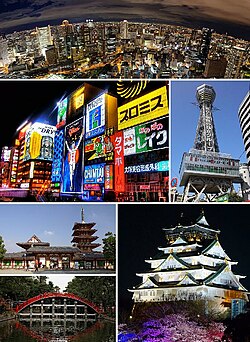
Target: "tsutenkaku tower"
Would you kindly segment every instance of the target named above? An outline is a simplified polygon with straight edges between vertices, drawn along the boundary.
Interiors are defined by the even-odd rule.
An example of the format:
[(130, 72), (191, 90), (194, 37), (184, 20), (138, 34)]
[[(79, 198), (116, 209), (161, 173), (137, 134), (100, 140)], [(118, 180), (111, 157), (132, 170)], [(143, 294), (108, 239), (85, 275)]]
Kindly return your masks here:
[(197, 88), (196, 94), (196, 98), (198, 102), (200, 110), (200, 114), (196, 132), (196, 135), (194, 145), (194, 149), (200, 150), (208, 152), (219, 152), (219, 148), (213, 118), (213, 114), (212, 112), (214, 99), (215, 101), (216, 94), (212, 86), (204, 84)]
[(194, 144), (193, 148), (183, 154), (180, 170), (180, 186), (184, 186), (184, 191), (182, 197), (182, 202), (196, 202), (205, 201), (209, 202), (216, 201), (227, 201), (229, 192), (233, 190), (233, 183), (240, 183), (241, 179), (239, 173), (239, 160), (232, 158), (230, 154), (220, 153), (213, 117), (213, 106), (216, 96), (214, 88), (206, 83), (197, 87), (196, 93), (196, 97), (200, 111)]

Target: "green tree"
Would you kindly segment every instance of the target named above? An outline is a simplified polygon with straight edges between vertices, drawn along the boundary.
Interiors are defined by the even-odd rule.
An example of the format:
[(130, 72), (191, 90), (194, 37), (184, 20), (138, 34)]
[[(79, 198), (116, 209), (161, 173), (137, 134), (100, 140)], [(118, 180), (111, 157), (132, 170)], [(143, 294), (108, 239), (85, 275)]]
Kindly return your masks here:
[(5, 245), (3, 240), (2, 237), (1, 235), (0, 238), (0, 259), (1, 265), (4, 258), (5, 254), (7, 250), (5, 249)]
[(100, 276), (98, 277), (76, 277), (71, 280), (68, 284), (66, 288), (66, 292), (75, 294), (92, 302), (98, 306), (103, 308), (104, 312), (108, 314), (114, 313), (115, 303), (115, 277), (106, 277)]
[(115, 269), (116, 257), (116, 235), (111, 232), (107, 232), (105, 235), (105, 238), (102, 239), (103, 243), (103, 250), (104, 256), (113, 266)]
[(33, 297), (46, 292), (54, 292), (54, 286), (52, 282), (47, 283), (47, 277), (30, 277), (0, 277), (0, 297), (7, 299), (11, 299), (15, 301), (26, 300)]

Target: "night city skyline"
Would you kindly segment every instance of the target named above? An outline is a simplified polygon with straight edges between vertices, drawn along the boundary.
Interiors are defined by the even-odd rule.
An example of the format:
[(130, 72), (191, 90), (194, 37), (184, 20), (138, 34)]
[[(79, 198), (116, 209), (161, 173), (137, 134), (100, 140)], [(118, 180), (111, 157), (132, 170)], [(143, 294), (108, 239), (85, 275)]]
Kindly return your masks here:
[(184, 0), (177, 2), (174, 0), (166, 0), (157, 4), (150, 0), (142, 2), (135, 2), (128, 0), (124, 0), (118, 4), (111, 0), (108, 2), (102, 3), (95, 1), (90, 4), (85, 1), (75, 0), (68, 1), (62, 0), (47, 1), (41, 0), (32, 1), (26, 0), (17, 1), (13, 0), (6, 0), (1, 2), (0, 8), (1, 16), (0, 30), (10, 32), (28, 29), (32, 29), (37, 26), (54, 25), (58, 25), (62, 20), (67, 19), (73, 22), (82, 22), (88, 19), (99, 21), (121, 21), (125, 19), (130, 21), (147, 22), (156, 22), (197, 28), (206, 27), (213, 28), (219, 33), (227, 33), (235, 36), (239, 38), (248, 38), (250, 29), (248, 18), (249, 4), (247, 0), (241, 1), (241, 6), (237, 6), (233, 1), (201, 1), (194, 0), (187, 2)]

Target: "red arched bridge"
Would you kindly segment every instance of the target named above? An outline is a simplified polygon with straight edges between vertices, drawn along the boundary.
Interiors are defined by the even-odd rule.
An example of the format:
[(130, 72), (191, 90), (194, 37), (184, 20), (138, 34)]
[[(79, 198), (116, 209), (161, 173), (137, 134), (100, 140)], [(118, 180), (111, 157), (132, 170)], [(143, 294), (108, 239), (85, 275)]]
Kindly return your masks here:
[(15, 311), (17, 314), (21, 312), (23, 310), (31, 305), (43, 300), (50, 299), (62, 298), (63, 299), (70, 299), (78, 302), (85, 305), (90, 308), (94, 310), (97, 314), (101, 314), (102, 310), (96, 305), (90, 301), (84, 298), (82, 298), (74, 294), (70, 293), (44, 293), (29, 299), (19, 305), (16, 306)]

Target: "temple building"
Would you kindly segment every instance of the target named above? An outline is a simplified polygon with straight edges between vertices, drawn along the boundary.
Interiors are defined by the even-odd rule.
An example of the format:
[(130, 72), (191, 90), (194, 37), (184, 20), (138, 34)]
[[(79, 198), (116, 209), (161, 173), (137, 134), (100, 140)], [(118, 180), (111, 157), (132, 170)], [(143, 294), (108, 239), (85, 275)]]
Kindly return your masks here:
[(16, 244), (23, 249), (22, 252), (6, 253), (2, 261), (0, 264), (3, 269), (9, 268), (18, 269), (28, 269), (33, 270), (37, 264), (40, 269), (61, 269), (65, 270), (70, 269), (102, 269), (113, 268), (109, 260), (105, 259), (103, 252), (99, 251), (92, 251), (102, 245), (98, 243), (92, 243), (99, 238), (93, 235), (97, 230), (92, 228), (96, 223), (93, 222), (89, 223), (84, 222), (83, 208), (81, 213), (82, 217), (82, 223), (74, 223), (73, 230), (73, 238), (72, 240), (73, 246), (51, 246), (49, 242), (42, 242), (35, 234), (25, 242), (17, 242)]
[(246, 277), (234, 274), (231, 267), (238, 263), (231, 260), (224, 250), (220, 243), (218, 238), (220, 230), (211, 228), (208, 223), (203, 212), (195, 224), (187, 225), (179, 224), (173, 228), (164, 228), (167, 245), (166, 247), (158, 247), (159, 252), (156, 256), (144, 261), (150, 264), (150, 271), (136, 274), (143, 279), (140, 284), (129, 290), (133, 295), (134, 303), (141, 302), (157, 302), (177, 300), (195, 300), (202, 299), (214, 306), (215, 305), (223, 311), (231, 308), (235, 300), (248, 302), (247, 291), (240, 283), (240, 278)]

